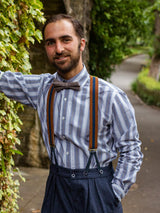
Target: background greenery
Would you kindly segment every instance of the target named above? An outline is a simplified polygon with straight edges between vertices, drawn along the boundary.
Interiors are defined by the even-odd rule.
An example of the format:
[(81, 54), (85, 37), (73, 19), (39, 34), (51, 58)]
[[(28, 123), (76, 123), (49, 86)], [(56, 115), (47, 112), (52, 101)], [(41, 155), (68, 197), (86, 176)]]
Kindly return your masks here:
[(133, 89), (139, 96), (143, 101), (150, 105), (154, 105), (160, 107), (160, 74), (159, 70), (160, 64), (160, 0), (155, 0), (153, 1), (148, 1), (152, 3), (152, 4), (147, 7), (144, 12), (144, 16), (151, 29), (150, 32), (153, 34), (149, 37), (148, 41), (149, 49), (148, 53), (150, 57), (147, 67), (143, 69), (142, 70), (138, 76), (136, 81), (133, 83), (132, 87)]
[(160, 82), (155, 80), (155, 79), (149, 76), (148, 77), (149, 69), (150, 68), (146, 67), (140, 72), (137, 78), (136, 82), (133, 83), (132, 88), (139, 96), (144, 102), (150, 105), (154, 105), (160, 107)]
[(90, 41), (89, 45), (90, 55), (90, 59), (89, 63), (90, 73), (98, 76), (105, 79), (109, 78), (114, 70), (116, 65), (122, 62), (125, 57), (135, 54), (144, 53), (148, 54), (150, 57), (150, 63), (148, 67), (148, 72), (143, 71), (141, 75), (139, 75), (137, 81), (133, 85), (134, 90), (143, 100), (149, 104), (153, 104), (159, 106), (160, 93), (158, 91), (160, 81), (158, 68), (156, 71), (157, 63), (160, 67), (160, 0), (135, 0), (137, 1), (128, 0), (124, 1), (120, 0), (93, 0), (92, 19), (92, 29), (90, 35)]
[[(42, 39), (41, 32), (36, 29), (34, 21), (39, 22), (43, 22), (44, 20), (42, 11), (43, 5), (39, 0), (29, 1), (31, 0), (1, 0), (0, 5), (0, 69), (3, 71), (10, 70), (14, 72), (21, 72), (25, 74), (30, 72), (31, 65), (29, 61), (29, 54), (28, 50), (30, 43), (34, 43), (35, 39), (39, 41)], [(13, 155), (17, 153), (21, 154), (16, 148), (16, 144), (20, 143), (19, 139), (17, 138), (17, 134), (20, 130), (21, 121), (17, 114), (18, 109), (23, 107), (14, 101), (12, 101), (2, 94), (0, 94), (0, 213), (17, 213), (18, 209), (17, 200), (19, 196), (19, 182), (13, 178), (14, 174), (14, 170), (13, 168), (14, 164)]]
[(144, 46), (149, 44), (152, 40), (153, 17), (147, 10), (150, 5), (150, 1), (142, 0), (136, 1), (128, 0), (124, 1), (120, 0), (93, 0), (92, 19), (92, 29), (90, 35), (90, 42), (89, 46), (90, 52), (90, 60), (89, 65), (91, 74), (93, 74), (105, 79), (109, 77), (114, 69), (115, 65), (120, 63), (124, 58), (124, 56), (130, 54), (132, 46), (139, 45)]

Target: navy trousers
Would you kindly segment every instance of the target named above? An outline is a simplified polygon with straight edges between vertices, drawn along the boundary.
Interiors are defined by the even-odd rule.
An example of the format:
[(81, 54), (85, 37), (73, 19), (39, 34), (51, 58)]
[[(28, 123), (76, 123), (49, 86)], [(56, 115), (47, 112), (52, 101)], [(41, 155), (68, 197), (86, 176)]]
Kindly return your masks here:
[(96, 169), (90, 169), (86, 172), (87, 171), (82, 169), (74, 170), (68, 169), (51, 164), (50, 169), (50, 173), (47, 181), (46, 188), (45, 196), (43, 204), (41, 213), (123, 213), (121, 202), (120, 203), (114, 194), (112, 188), (111, 183), (113, 176), (113, 169), (111, 164), (107, 167), (101, 168), (100, 170)]

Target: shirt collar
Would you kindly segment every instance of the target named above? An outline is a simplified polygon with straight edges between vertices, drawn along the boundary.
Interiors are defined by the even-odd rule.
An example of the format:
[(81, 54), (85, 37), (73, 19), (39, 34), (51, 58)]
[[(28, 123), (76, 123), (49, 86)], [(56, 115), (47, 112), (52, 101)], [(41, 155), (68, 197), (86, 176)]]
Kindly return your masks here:
[(75, 76), (72, 78), (68, 80), (64, 79), (57, 73), (56, 74), (56, 79), (60, 81), (67, 82), (79, 82), (79, 83), (81, 87), (87, 82), (89, 78), (89, 74), (84, 64), (83, 65), (83, 69), (79, 72), (81, 73), (79, 73)]

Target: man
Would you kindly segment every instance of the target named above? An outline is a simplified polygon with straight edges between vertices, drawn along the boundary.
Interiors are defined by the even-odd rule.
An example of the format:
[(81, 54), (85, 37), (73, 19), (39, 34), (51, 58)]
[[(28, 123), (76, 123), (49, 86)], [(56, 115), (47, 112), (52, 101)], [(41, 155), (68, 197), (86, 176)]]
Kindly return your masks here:
[[(5, 93), (9, 97), (27, 105), (31, 106), (37, 110), (40, 118), (44, 140), (51, 162), (50, 172), (47, 183), (45, 196), (42, 208), (42, 213), (122, 213), (121, 200), (135, 181), (137, 172), (139, 171), (143, 156), (140, 150), (141, 141), (139, 141), (136, 123), (133, 109), (125, 93), (118, 88), (107, 82), (101, 79), (90, 77), (82, 61), (82, 53), (85, 47), (85, 41), (81, 24), (73, 18), (67, 15), (59, 14), (48, 19), (44, 25), (43, 32), (46, 52), (49, 60), (57, 69), (56, 74), (28, 75), (23, 75), (20, 73), (13, 73), (9, 72), (1, 73), (0, 87), (0, 91)], [(118, 150), (120, 154), (115, 172), (112, 167), (112, 162), (117, 156)]]

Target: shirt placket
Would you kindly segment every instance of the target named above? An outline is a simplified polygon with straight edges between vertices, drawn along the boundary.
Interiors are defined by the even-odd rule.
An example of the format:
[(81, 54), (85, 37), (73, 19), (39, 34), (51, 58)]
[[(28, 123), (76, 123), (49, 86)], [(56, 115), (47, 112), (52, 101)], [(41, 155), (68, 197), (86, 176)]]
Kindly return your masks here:
[(65, 90), (64, 90), (59, 94), (56, 95), (61, 95), (60, 103), (59, 103), (60, 105), (59, 110), (60, 108), (59, 113), (59, 119), (60, 117), (59, 122), (60, 122), (59, 125), (60, 129), (59, 127), (60, 132), (59, 133), (60, 135), (62, 140), (65, 139), (65, 135), (64, 128), (66, 119), (65, 110), (66, 101), (64, 100), (66, 100), (65, 97)]
[(62, 137), (65, 141), (66, 138), (65, 127), (67, 120), (66, 122), (67, 117), (66, 119), (67, 114), (66, 113), (67, 99), (66, 95), (67, 91), (65, 89), (64, 91), (63, 96), (62, 100), (63, 98), (63, 102), (62, 115)]

